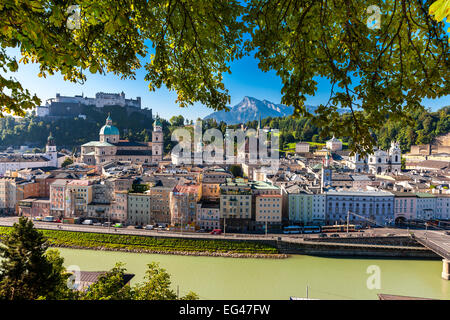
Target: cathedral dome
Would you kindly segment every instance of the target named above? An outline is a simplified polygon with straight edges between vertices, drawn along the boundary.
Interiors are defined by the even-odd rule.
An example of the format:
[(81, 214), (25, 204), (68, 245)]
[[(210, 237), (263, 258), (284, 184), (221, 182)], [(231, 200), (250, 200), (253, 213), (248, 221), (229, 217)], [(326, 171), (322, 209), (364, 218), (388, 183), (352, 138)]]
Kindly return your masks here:
[(105, 125), (101, 128), (100, 133), (100, 135), (119, 135), (119, 131), (117, 127), (110, 125)]
[(108, 117), (106, 120), (106, 124), (102, 127), (100, 131), (100, 135), (118, 135), (120, 134), (118, 128), (112, 125), (112, 120), (109, 114)]

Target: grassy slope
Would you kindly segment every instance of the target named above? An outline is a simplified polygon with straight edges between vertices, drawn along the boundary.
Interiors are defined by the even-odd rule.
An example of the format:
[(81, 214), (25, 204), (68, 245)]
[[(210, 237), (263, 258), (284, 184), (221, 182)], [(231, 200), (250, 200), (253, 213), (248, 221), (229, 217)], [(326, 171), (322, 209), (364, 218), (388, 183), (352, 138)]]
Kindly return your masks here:
[[(110, 234), (75, 232), (51, 230), (41, 230), (48, 239), (50, 246), (59, 246), (93, 248), (123, 249), (156, 251), (161, 252), (205, 252), (263, 254), (277, 254), (278, 250), (268, 245), (250, 242), (240, 241), (210, 240), (198, 240), (171, 238), (161, 238), (141, 236)], [(0, 227), (0, 237), (5, 235), (12, 229), (9, 227)]]

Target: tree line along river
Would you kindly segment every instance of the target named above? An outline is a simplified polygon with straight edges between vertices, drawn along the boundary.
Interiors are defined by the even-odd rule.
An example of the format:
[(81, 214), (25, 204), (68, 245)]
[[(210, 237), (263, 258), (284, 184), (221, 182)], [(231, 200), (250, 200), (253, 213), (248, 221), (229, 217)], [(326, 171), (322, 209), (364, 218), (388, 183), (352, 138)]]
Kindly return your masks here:
[[(450, 281), (441, 279), (442, 261), (418, 260), (340, 258), (330, 258), (299, 255), (294, 255), (286, 259), (267, 259), (208, 257), (132, 253), (59, 248), (67, 266), (78, 265), (82, 271), (103, 271), (111, 269), (116, 262), (124, 262), (128, 272), (135, 274), (132, 284), (142, 281), (148, 263), (156, 261), (171, 274), (173, 289), (179, 288), (180, 296), (191, 290), (197, 293), (201, 299), (289, 299), (290, 296), (305, 297), (308, 286), (309, 298), (318, 299), (378, 299), (377, 294), (380, 293), (450, 300)], [(379, 270), (379, 283), (375, 277), (374, 270)]]

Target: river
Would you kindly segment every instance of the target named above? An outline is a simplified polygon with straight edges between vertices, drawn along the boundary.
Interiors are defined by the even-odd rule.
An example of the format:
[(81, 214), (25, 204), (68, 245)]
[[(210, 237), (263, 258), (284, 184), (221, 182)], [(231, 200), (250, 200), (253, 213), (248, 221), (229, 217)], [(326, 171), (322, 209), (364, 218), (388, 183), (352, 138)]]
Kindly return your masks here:
[[(102, 271), (111, 269), (117, 261), (125, 262), (128, 272), (135, 274), (132, 284), (142, 282), (147, 264), (153, 261), (157, 262), (171, 274), (174, 290), (178, 285), (181, 296), (191, 290), (195, 292), (203, 299), (287, 299), (291, 296), (306, 297), (306, 288), (308, 287), (309, 298), (318, 299), (377, 299), (377, 293), (402, 295), (450, 300), (450, 281), (441, 279), (442, 261), (344, 258), (330, 258), (296, 255), (286, 259), (239, 259), (216, 257), (205, 257), (147, 254), (71, 249), (60, 248), (61, 255), (65, 258), (65, 266), (76, 265), (85, 271)], [(373, 287), (378, 285), (373, 273), (366, 273), (370, 265), (373, 270), (379, 270), (379, 289)]]

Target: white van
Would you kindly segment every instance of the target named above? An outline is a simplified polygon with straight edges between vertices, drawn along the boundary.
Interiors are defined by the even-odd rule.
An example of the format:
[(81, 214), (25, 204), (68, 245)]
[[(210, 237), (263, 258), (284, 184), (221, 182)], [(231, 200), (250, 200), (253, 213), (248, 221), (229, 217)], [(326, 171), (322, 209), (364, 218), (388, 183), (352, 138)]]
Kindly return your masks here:
[(144, 228), (147, 230), (153, 230), (154, 228), (154, 226), (152, 225), (148, 225)]
[(84, 225), (92, 225), (93, 223), (93, 221), (91, 220), (85, 220), (81, 223)]

